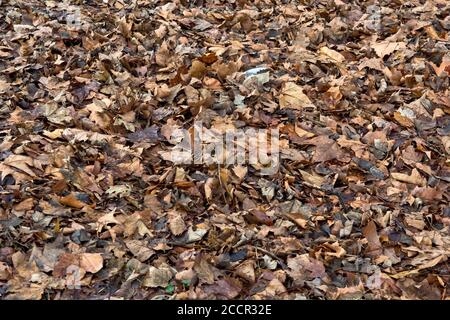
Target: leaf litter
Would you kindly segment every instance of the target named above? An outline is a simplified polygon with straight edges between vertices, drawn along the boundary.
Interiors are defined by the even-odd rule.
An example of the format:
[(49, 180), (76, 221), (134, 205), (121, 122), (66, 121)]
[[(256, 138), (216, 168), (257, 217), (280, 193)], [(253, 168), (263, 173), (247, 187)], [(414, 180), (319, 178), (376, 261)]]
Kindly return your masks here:
[[(89, 1), (2, 1), (0, 15), (0, 299), (157, 299), (164, 296), (173, 299), (448, 299), (450, 229), (450, 141), (449, 56), (450, 3), (440, 0), (395, 2), (309, 1), (183, 1), (105, 1), (94, 4)], [(280, 168), (275, 174), (261, 177), (256, 166), (243, 164), (220, 167), (197, 163), (189, 165), (171, 162), (170, 150), (182, 137), (175, 134), (181, 127), (192, 133), (196, 120), (221, 133), (231, 129), (268, 128), (280, 130)]]

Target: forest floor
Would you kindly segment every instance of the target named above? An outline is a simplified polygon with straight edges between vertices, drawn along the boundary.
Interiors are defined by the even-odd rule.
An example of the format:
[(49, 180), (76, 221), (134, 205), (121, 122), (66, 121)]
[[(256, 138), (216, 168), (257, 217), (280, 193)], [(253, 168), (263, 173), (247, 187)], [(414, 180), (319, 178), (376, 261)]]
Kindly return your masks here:
[[(0, 299), (445, 299), (449, 298), (450, 200), (450, 56), (449, 52), (450, 2), (446, 0), (376, 1), (187, 0), (169, 1), (134, 0), (74, 1), (0, 0)], [(252, 153), (250, 129), (271, 133), (280, 149), (267, 155), (279, 161), (279, 167), (265, 161), (224, 163), (209, 148), (215, 141), (201, 140), (202, 156), (216, 156), (216, 162), (179, 160), (180, 143), (195, 141), (197, 131), (226, 137), (227, 132), (245, 132), (248, 144), (237, 141), (246, 153)]]

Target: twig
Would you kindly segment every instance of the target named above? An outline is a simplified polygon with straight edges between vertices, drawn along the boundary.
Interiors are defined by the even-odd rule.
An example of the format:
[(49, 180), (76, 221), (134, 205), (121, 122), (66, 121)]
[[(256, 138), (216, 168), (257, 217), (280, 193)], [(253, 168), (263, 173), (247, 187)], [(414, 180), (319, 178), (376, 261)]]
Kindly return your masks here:
[(253, 245), (253, 246), (255, 249), (260, 251), (268, 255), (274, 259), (278, 260), (283, 269), (288, 269), (288, 266), (284, 263), (282, 259), (276, 255), (258, 246)]

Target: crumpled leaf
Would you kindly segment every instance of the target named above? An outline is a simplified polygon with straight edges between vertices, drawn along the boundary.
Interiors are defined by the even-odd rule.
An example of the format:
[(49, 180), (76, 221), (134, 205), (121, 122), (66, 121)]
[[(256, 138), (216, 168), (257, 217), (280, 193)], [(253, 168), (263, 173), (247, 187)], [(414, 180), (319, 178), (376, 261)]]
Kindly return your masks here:
[(192, 227), (192, 226), (188, 228), (187, 235), (186, 243), (189, 243), (196, 242), (202, 239), (208, 231), (208, 230), (197, 227), (195, 231)]
[(129, 241), (125, 241), (125, 243), (127, 247), (136, 258), (141, 262), (143, 262), (149, 259), (154, 253), (154, 252), (145, 241), (135, 240), (127, 240)]

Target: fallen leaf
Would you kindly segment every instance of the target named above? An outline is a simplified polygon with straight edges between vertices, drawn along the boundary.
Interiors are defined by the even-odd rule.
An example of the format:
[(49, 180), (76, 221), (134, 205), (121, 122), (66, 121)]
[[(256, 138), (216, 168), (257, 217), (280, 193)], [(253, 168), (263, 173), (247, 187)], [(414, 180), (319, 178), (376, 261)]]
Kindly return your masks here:
[(310, 100), (307, 95), (303, 93), (302, 87), (301, 87), (296, 84), (292, 82), (286, 82), (284, 85), (279, 98), (279, 101), (281, 109), (287, 109), (285, 108), (300, 110), (307, 108), (315, 107)]
[(173, 274), (171, 270), (166, 266), (164, 266), (157, 268), (153, 266), (150, 266), (148, 272), (145, 277), (143, 281), (143, 285), (146, 287), (154, 288), (158, 287), (162, 287), (163, 288), (167, 287), (170, 281), (173, 277)]
[(262, 211), (261, 211), (257, 209), (252, 209), (245, 217), (246, 220), (250, 223), (258, 224), (262, 224), (269, 225), (269, 226), (273, 225), (273, 221), (271, 217), (270, 217)]
[(63, 197), (61, 197), (59, 198), (59, 202), (63, 205), (65, 205), (71, 207), (80, 209), (87, 205), (87, 204), (80, 200), (72, 193), (68, 195)]
[(198, 278), (204, 283), (211, 284), (213, 284), (215, 279), (214, 275), (214, 271), (211, 266), (204, 258), (200, 257), (196, 262), (193, 268), (193, 269), (197, 274)]
[(371, 45), (371, 46), (375, 51), (378, 56), (382, 59), (387, 55), (389, 55), (395, 51), (399, 50), (403, 50), (406, 49), (406, 44), (403, 42), (394, 42), (385, 41), (377, 43)]
[(256, 278), (255, 275), (254, 265), (254, 261), (248, 260), (237, 266), (235, 270), (235, 274), (250, 282), (250, 283), (254, 283)]
[(377, 231), (376, 224), (372, 221), (370, 221), (363, 229), (363, 234), (366, 239), (367, 239), (368, 243), (368, 247), (366, 251), (367, 254), (373, 258), (379, 256), (382, 252), (382, 247)]
[(421, 186), (425, 186), (426, 184), (426, 179), (421, 176), (417, 169), (414, 168), (411, 173), (411, 175), (404, 174), (402, 173), (392, 172), (391, 175), (394, 179), (403, 182), (414, 184)]
[(101, 254), (97, 253), (82, 253), (80, 256), (80, 267), (81, 267), (88, 272), (95, 273), (99, 271), (103, 268), (103, 259)]
[(205, 74), (206, 74), (207, 70), (205, 64), (198, 60), (194, 60), (190, 69), (189, 72), (193, 78), (194, 77), (200, 79), (202, 79)]
[(136, 258), (141, 262), (143, 262), (149, 259), (154, 253), (154, 252), (151, 248), (150, 250), (148, 243), (145, 242), (147, 241), (135, 240), (126, 240), (125, 243), (127, 247)]
[(169, 216), (169, 227), (171, 232), (176, 236), (177, 236), (183, 233), (186, 229), (186, 225), (183, 218), (182, 218), (180, 214), (176, 213)]
[(345, 57), (343, 55), (336, 51), (328, 48), (329, 47), (323, 47), (319, 49), (320, 54), (321, 54), (339, 63), (341, 63), (345, 61)]

